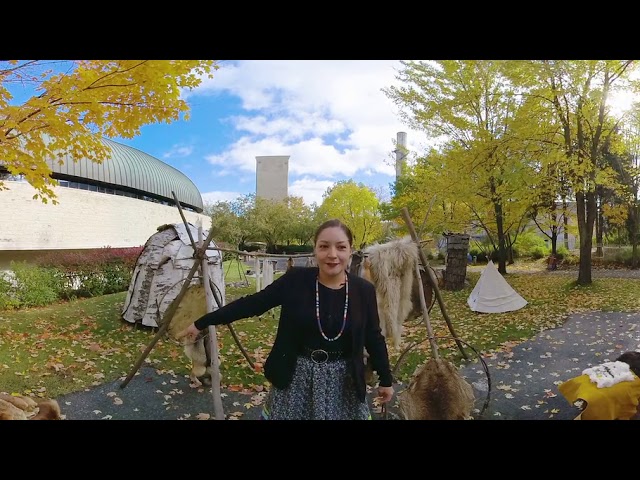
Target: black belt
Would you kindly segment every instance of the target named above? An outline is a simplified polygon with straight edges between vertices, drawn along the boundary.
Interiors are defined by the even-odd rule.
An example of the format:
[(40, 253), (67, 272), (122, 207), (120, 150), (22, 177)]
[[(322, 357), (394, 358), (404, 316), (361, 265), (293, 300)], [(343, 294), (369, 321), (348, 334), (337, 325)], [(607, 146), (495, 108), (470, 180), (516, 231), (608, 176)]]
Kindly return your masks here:
[(299, 353), (299, 355), (309, 358), (316, 364), (322, 364), (330, 361), (334, 361), (347, 358), (348, 356), (345, 352), (341, 351), (330, 351), (322, 349), (315, 349), (304, 347)]

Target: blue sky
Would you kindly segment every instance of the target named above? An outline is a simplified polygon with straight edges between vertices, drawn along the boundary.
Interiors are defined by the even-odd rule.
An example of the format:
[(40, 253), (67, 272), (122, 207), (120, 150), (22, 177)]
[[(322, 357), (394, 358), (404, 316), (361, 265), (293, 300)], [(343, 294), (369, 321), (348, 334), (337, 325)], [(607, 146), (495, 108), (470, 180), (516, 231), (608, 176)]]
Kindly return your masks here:
[(255, 192), (256, 156), (275, 155), (289, 155), (289, 194), (302, 197), (306, 203), (321, 202), (323, 193), (337, 181), (351, 179), (372, 187), (383, 199), (389, 195), (389, 185), (394, 181), (395, 171), (394, 143), (398, 132), (407, 132), (407, 146), (411, 153), (425, 149), (426, 138), (423, 133), (414, 132), (401, 122), (395, 106), (380, 89), (398, 84), (395, 76), (401, 65), (399, 61), (375, 60), (254, 60), (250, 61), (222, 61), (213, 79), (208, 79), (196, 90), (186, 93), (185, 97), (190, 106), (190, 119), (167, 124), (154, 124), (143, 127), (139, 136), (133, 139), (114, 139), (158, 158), (181, 171), (194, 182), (202, 194), (205, 203), (234, 199), (242, 195)]
[[(398, 132), (407, 132), (407, 146), (411, 155), (424, 152), (432, 144), (423, 132), (413, 131), (401, 122), (395, 104), (383, 94), (382, 89), (399, 83), (395, 78), (402, 64), (397, 60), (244, 60), (240, 61), (221, 61), (213, 79), (205, 79), (198, 89), (183, 94), (190, 107), (190, 119), (142, 127), (140, 135), (132, 139), (113, 139), (143, 151), (173, 166), (189, 177), (201, 191), (205, 204), (221, 200), (232, 200), (255, 191), (256, 156), (289, 155), (289, 194), (302, 197), (306, 203), (321, 203), (323, 193), (337, 181), (350, 179), (371, 186), (383, 201), (389, 198), (389, 186), (395, 178), (394, 142)], [(14, 101), (19, 102), (28, 92), (14, 91)], [(630, 104), (628, 97), (620, 97), (622, 105)]]

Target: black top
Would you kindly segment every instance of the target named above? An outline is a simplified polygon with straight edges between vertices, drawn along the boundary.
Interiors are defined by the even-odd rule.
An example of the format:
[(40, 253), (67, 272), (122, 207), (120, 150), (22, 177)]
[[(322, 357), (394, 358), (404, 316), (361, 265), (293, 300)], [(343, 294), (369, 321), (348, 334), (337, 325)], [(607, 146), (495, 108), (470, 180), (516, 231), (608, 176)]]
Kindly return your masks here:
[[(294, 267), (261, 291), (240, 298), (212, 312), (206, 314), (194, 322), (196, 327), (201, 330), (210, 325), (228, 324), (239, 319), (260, 315), (278, 305), (282, 305), (275, 341), (264, 367), (265, 377), (277, 388), (287, 388), (293, 376), (297, 354), (305, 346), (333, 350), (343, 350), (349, 353), (354, 370), (356, 386), (360, 398), (364, 401), (366, 393), (363, 353), (365, 347), (373, 368), (378, 374), (381, 386), (391, 386), (393, 381), (390, 369), (386, 343), (380, 329), (376, 295), (373, 284), (362, 278), (348, 274), (349, 286), (349, 301), (345, 331), (340, 339), (329, 343), (321, 337), (317, 324), (315, 304), (315, 284), (318, 273), (318, 267)], [(345, 289), (332, 290), (319, 283), (321, 324), (326, 336), (333, 338), (340, 330), (344, 305)]]
[[(335, 338), (339, 333), (342, 327), (344, 314), (344, 308), (346, 293), (346, 289), (343, 285), (340, 289), (333, 289), (318, 283), (319, 297), (320, 324), (325, 335), (330, 339)], [(331, 341), (326, 340), (322, 335), (318, 326), (317, 318), (314, 311), (314, 316), (311, 322), (305, 322), (303, 331), (301, 335), (300, 342), (303, 346), (313, 349), (321, 349), (329, 351), (340, 351), (347, 355), (351, 355), (352, 345), (351, 323), (347, 317), (344, 330), (341, 336), (335, 340)]]

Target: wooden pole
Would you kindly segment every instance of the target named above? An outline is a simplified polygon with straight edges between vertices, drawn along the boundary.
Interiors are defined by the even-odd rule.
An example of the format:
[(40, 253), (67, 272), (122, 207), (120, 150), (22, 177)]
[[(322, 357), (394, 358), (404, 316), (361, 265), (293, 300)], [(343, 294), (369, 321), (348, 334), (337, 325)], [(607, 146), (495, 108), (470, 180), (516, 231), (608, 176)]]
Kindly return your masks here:
[(420, 267), (416, 264), (415, 268), (416, 280), (419, 286), (420, 301), (423, 315), (423, 319), (425, 323), (427, 330), (428, 337), (432, 352), (433, 358), (438, 361), (439, 357), (437, 345), (434, 336), (429, 317), (428, 310), (426, 303), (424, 289), (420, 272)]
[(419, 237), (418, 237), (406, 207), (403, 207), (401, 212), (412, 238), (417, 245), (421, 261), (427, 274), (427, 277), (432, 287), (444, 318), (452, 335), (462, 354), (465, 359), (469, 360), (460, 341), (459, 341), (449, 317), (440, 291), (435, 277), (429, 266), (427, 258), (422, 249)]
[[(133, 377), (157, 342), (165, 333), (169, 326), (172, 319), (175, 314), (182, 299), (186, 293), (193, 278), (198, 268), (200, 268), (200, 261), (194, 261), (193, 265), (183, 284), (183, 285), (175, 300), (171, 304), (165, 312), (162, 324), (154, 337), (145, 350), (141, 355), (134, 365), (131, 371), (124, 381), (121, 383), (120, 388), (124, 388)], [(202, 247), (196, 250), (195, 254), (196, 260), (202, 260), (205, 252), (214, 235), (214, 229), (212, 228)]]
[(191, 242), (192, 247), (196, 250), (196, 243), (193, 238), (189, 225), (184, 214), (177, 196), (173, 190), (172, 193), (175, 202), (179, 211), (179, 213), (182, 219), (186, 229)]
[[(171, 191), (188, 234), (194, 252), (197, 250), (198, 246), (193, 238), (190, 228), (182, 209), (175, 192)], [(244, 357), (245, 357), (252, 369), (254, 369), (254, 365), (245, 349), (242, 345), (239, 338), (231, 324), (226, 325), (231, 333), (234, 340), (240, 349)], [(218, 308), (222, 307), (224, 299), (217, 300), (214, 295)], [(215, 247), (214, 250), (223, 251), (227, 251), (238, 252), (234, 250), (227, 250)], [(211, 285), (207, 282), (209, 290), (211, 292)], [(207, 278), (203, 270), (203, 278)], [(202, 235), (200, 231), (199, 243)], [(206, 291), (207, 286), (205, 286), (205, 293)], [(206, 263), (203, 259), (203, 264)], [(218, 338), (214, 336), (214, 338)], [(217, 349), (217, 342), (216, 347)]]
[[(221, 378), (218, 361), (219, 355), (216, 328), (212, 325), (208, 327), (210, 351), (211, 353), (210, 363), (212, 387), (212, 391), (214, 415), (214, 420), (225, 420), (223, 405), (221, 398)], [(214, 298), (209, 279), (209, 268), (207, 259), (204, 255), (201, 262), (202, 277), (205, 294), (207, 310), (208, 313), (214, 311)], [(199, 222), (198, 229), (198, 245), (201, 250), (202, 247), (202, 226)]]

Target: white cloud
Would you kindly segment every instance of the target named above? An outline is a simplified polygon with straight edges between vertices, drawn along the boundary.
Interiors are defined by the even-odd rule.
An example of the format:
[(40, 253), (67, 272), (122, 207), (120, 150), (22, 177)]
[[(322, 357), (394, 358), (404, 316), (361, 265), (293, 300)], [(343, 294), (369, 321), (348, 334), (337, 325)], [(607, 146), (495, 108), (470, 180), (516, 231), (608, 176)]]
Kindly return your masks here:
[(170, 150), (161, 155), (164, 159), (175, 158), (180, 158), (187, 157), (192, 154), (193, 150), (194, 150), (193, 146), (181, 145), (174, 145)]
[(244, 196), (244, 193), (234, 192), (218, 191), (214, 191), (201, 194), (204, 204), (211, 204), (215, 203), (219, 201), (231, 201), (235, 200), (239, 197)]
[(300, 182), (315, 181), (326, 182), (346, 177), (362, 182), (371, 172), (388, 176), (391, 182), (395, 173), (393, 153), (397, 132), (407, 132), (408, 150), (421, 151), (427, 138), (421, 133), (411, 131), (401, 123), (394, 104), (380, 89), (398, 84), (394, 74), (401, 66), (399, 61), (373, 61), (262, 60), (254, 61), (223, 62), (213, 79), (205, 79), (200, 87), (189, 96), (230, 94), (240, 98), (245, 113), (227, 118), (240, 135), (223, 154), (204, 156), (215, 167), (214, 176), (230, 175), (236, 172), (255, 173), (255, 157), (263, 155), (290, 155), (289, 174), (291, 189), (298, 177), (305, 176)]
[(305, 177), (290, 183), (288, 191), (289, 195), (292, 196), (302, 197), (304, 201), (307, 205), (311, 205), (314, 201), (319, 206), (322, 202), (322, 198), (327, 189), (333, 186), (335, 182), (314, 180), (313, 178)]

